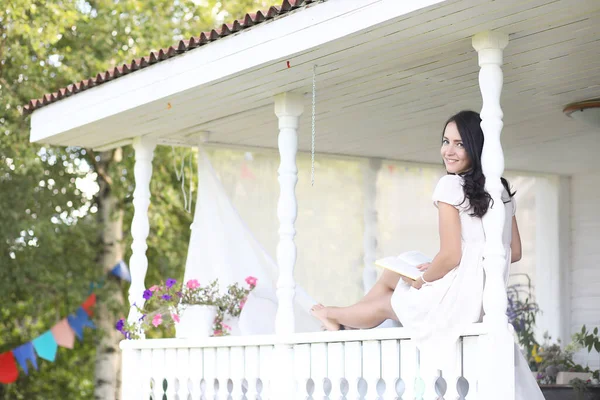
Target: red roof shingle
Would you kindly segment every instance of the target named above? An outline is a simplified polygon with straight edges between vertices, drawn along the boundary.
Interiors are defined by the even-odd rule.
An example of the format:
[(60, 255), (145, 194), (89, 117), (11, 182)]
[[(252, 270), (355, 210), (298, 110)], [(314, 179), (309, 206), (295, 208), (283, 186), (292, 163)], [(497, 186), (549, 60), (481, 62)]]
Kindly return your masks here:
[(193, 49), (256, 25), (279, 16), (284, 15), (295, 9), (311, 3), (315, 3), (320, 0), (284, 0), (280, 6), (272, 6), (266, 12), (260, 11), (246, 15), (241, 19), (228, 24), (224, 24), (218, 29), (214, 29), (209, 32), (204, 32), (196, 37), (192, 37), (188, 40), (181, 40), (177, 45), (152, 52), (146, 57), (133, 60), (129, 63), (118, 66), (102, 73), (98, 73), (95, 77), (72, 84), (53, 93), (44, 95), (40, 98), (31, 100), (24, 108), (24, 113), (30, 113), (44, 106), (70, 96), (144, 68)]

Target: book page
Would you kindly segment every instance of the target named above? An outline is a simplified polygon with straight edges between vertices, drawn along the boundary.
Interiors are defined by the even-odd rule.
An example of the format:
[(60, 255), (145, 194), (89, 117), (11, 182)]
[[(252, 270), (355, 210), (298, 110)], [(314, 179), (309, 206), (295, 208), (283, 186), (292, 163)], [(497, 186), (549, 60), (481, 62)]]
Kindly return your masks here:
[(398, 258), (404, 262), (415, 267), (424, 263), (429, 263), (433, 260), (431, 258), (418, 251), (409, 251), (411, 252), (406, 252), (399, 255)]

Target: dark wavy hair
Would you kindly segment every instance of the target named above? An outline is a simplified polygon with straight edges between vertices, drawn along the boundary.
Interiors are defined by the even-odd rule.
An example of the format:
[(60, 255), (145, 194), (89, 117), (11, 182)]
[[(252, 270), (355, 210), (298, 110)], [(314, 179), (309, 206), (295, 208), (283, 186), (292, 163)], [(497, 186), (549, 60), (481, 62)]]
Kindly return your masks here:
[[(464, 184), (463, 188), (465, 196), (463, 203), (468, 199), (470, 206), (472, 216), (483, 217), (487, 212), (493, 201), (490, 195), (485, 189), (485, 177), (482, 170), (481, 159), (484, 141), (484, 135), (481, 126), (481, 119), (479, 113), (467, 110), (460, 112), (449, 118), (444, 126), (444, 132), (447, 125), (451, 122), (455, 123), (466, 151), (471, 163), (471, 169), (460, 174), (464, 179)], [(507, 179), (501, 178), (502, 183), (511, 198), (514, 196), (515, 192), (511, 192)]]

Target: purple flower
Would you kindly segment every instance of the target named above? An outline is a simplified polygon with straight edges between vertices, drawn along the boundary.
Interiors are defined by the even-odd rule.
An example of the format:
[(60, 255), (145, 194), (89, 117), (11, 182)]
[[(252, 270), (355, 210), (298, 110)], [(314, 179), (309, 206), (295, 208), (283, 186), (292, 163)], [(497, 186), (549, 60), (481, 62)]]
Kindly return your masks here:
[(170, 295), (166, 294), (161, 297), (162, 299), (167, 301), (170, 300), (171, 300), (172, 296)]
[(143, 321), (145, 319), (146, 315), (147, 314), (143, 314), (139, 319), (139, 321)]
[(152, 297), (153, 293), (153, 292), (149, 290), (145, 290), (143, 294), (143, 298), (146, 300), (148, 300)]
[(123, 333), (124, 325), (125, 324), (124, 319), (120, 319), (116, 324), (115, 326), (116, 330), (117, 330)]
[(181, 298), (182, 297), (182, 293), (183, 292), (179, 291), (175, 293), (177, 294), (176, 295)]
[(166, 282), (166, 286), (167, 288), (171, 288), (176, 282), (176, 280), (171, 278), (168, 278)]

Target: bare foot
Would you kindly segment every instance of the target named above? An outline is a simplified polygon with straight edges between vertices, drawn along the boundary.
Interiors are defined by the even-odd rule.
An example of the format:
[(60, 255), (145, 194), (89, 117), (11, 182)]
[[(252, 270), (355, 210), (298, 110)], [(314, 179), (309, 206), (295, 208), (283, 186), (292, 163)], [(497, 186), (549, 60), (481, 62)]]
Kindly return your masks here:
[(331, 331), (336, 331), (340, 330), (340, 324), (332, 320), (327, 317), (327, 308), (321, 304), (317, 304), (311, 308), (311, 312), (314, 317), (320, 320), (326, 330)]

